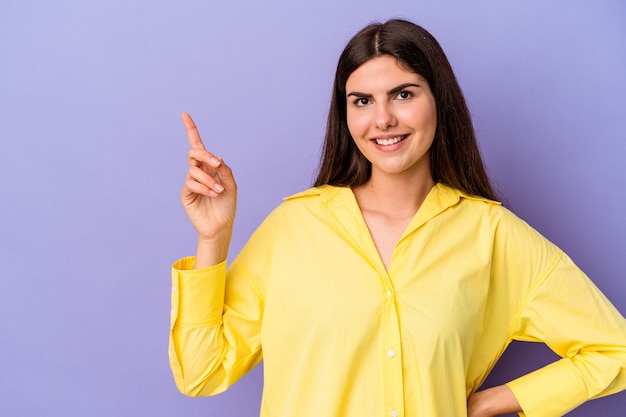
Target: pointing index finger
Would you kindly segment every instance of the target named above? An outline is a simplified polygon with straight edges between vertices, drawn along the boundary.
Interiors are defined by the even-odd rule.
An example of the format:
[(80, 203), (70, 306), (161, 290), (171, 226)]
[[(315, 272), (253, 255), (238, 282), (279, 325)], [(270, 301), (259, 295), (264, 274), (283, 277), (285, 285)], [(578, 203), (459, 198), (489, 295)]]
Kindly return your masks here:
[(197, 128), (193, 120), (189, 114), (184, 111), (181, 116), (184, 125), (186, 129), (189, 141), (191, 148), (198, 149), (206, 150), (204, 145), (201, 139)]

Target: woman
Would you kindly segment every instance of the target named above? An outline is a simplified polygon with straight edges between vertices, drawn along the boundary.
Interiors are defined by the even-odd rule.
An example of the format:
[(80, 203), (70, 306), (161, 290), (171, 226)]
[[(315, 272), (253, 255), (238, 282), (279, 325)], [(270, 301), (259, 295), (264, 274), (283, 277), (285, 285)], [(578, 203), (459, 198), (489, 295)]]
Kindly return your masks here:
[[(478, 150), (469, 113), (451, 67), (436, 40), (422, 28), (406, 21), (393, 20), (364, 28), (346, 45), (337, 67), (323, 155), (315, 187), (287, 199), (260, 226), (227, 270), (225, 264), (236, 207), (236, 185), (228, 164), (205, 149), (191, 117), (183, 115), (191, 146), (188, 173), (182, 193), (182, 201), (199, 237), (196, 256), (174, 263), (170, 363), (179, 389), (189, 395), (209, 395), (222, 392), (263, 359), (266, 371), (261, 416), (492, 416), (522, 411), (529, 416), (558, 416), (588, 400), (626, 388), (626, 321), (564, 253), (496, 202)], [(543, 341), (564, 359), (499, 387), (476, 391), (511, 340)]]

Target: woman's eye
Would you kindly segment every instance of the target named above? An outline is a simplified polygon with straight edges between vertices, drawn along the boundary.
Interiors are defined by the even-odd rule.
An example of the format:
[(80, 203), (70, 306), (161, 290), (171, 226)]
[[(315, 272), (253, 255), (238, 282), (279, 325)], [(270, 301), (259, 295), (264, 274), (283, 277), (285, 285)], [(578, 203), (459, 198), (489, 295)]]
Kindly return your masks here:
[(397, 98), (404, 100), (408, 99), (412, 97), (412, 93), (408, 91), (400, 91), (402, 92), (398, 93)]
[(355, 101), (355, 105), (359, 107), (367, 106), (366, 105), (370, 102), (368, 98), (366, 98), (360, 97), (362, 98), (357, 98)]

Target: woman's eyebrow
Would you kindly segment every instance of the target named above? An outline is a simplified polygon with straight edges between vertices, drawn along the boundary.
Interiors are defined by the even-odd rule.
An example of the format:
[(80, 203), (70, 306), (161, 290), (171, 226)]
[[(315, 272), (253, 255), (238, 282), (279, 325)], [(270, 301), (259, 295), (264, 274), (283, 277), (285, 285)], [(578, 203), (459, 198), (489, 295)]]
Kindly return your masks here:
[(362, 98), (371, 98), (374, 96), (371, 94), (369, 94), (356, 91), (354, 91), (347, 94), (347, 97), (354, 96)]
[[(420, 85), (419, 84), (409, 83), (405, 83), (395, 87), (388, 91), (387, 90), (387, 95), (394, 95), (403, 90), (409, 87), (418, 87), (419, 89)], [(349, 93), (348, 92), (347, 97), (353, 96), (365, 98), (372, 98), (373, 96), (372, 94), (364, 93), (356, 91), (353, 91)]]
[(409, 87), (415, 87), (419, 88), (420, 86), (419, 84), (409, 83), (404, 83), (392, 89), (387, 92), (388, 95), (394, 95), (403, 90)]

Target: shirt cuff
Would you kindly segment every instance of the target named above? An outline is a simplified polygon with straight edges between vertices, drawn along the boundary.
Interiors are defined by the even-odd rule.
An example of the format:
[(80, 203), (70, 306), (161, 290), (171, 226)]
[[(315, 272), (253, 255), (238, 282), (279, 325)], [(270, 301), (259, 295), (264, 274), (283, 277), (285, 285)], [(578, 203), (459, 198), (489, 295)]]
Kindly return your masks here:
[(583, 389), (577, 381), (577, 376), (568, 359), (562, 359), (516, 379), (506, 384), (513, 392), (523, 411), (519, 416), (534, 417), (543, 417), (562, 416), (584, 402), (588, 398)]
[(183, 326), (203, 326), (221, 323), (224, 303), (224, 296), (226, 269), (226, 261), (207, 268), (193, 269), (196, 257), (188, 257), (176, 261), (172, 266), (172, 305), (171, 316), (172, 329), (174, 325)]

